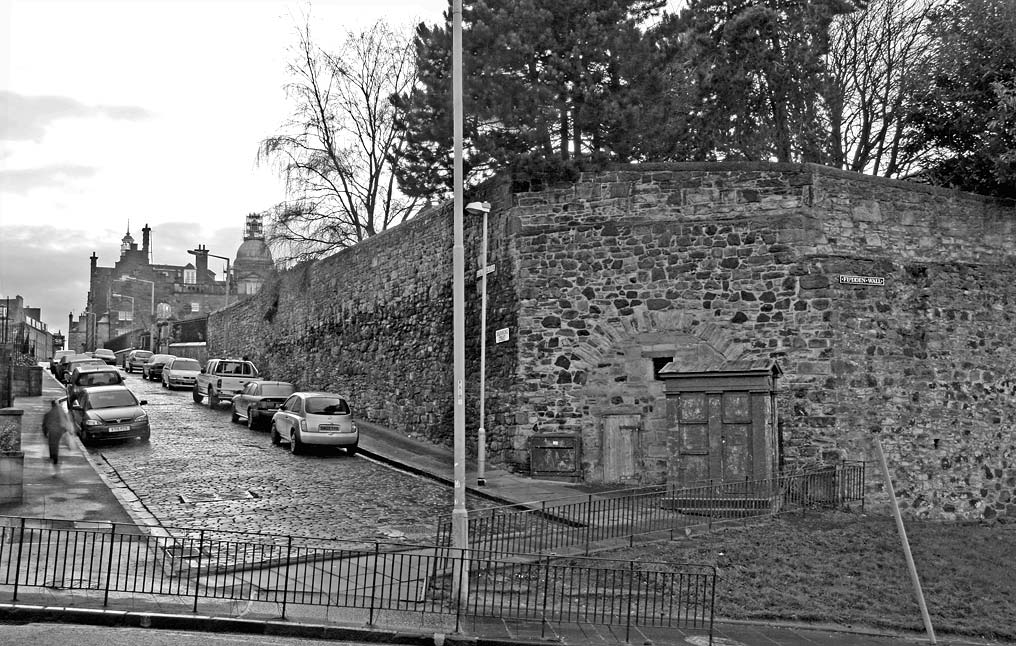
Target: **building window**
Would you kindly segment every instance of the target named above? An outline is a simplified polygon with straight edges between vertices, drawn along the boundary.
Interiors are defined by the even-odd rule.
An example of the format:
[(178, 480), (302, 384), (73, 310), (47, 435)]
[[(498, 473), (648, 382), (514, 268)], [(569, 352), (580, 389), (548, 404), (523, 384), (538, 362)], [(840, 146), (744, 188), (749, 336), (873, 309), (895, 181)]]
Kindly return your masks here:
[(125, 321), (133, 321), (133, 311), (118, 311), (118, 320)]
[(184, 268), (184, 284), (189, 285), (196, 284), (196, 269)]
[(655, 380), (661, 380), (660, 371), (672, 361), (672, 357), (652, 357), (653, 371), (653, 376)]
[(196, 313), (200, 312), (200, 303), (198, 302), (192, 302), (191, 305), (191, 311), (192, 313)]

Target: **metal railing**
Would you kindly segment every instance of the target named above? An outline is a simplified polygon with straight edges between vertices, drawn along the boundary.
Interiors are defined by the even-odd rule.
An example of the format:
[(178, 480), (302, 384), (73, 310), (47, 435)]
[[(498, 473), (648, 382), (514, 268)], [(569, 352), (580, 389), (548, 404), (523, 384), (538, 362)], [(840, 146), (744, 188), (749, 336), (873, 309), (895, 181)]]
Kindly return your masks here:
[(174, 596), (197, 612), (201, 598), (279, 604), (283, 619), (291, 604), (356, 609), (368, 625), (399, 611), (454, 618), (456, 629), (466, 616), (527, 621), (667, 626), (712, 630), (716, 572), (713, 566), (506, 554), (426, 546), (338, 541), (275, 535), (243, 535), (243, 540), (201, 530), (162, 535), (143, 534), (133, 525), (91, 523), (82, 527), (39, 519), (0, 517), (0, 586), (9, 586), (14, 603), (25, 588), (52, 588), (90, 592), (107, 607), (113, 594)]
[[(505, 554), (574, 551), (588, 555), (593, 548), (622, 539), (634, 540), (636, 536), (672, 535), (697, 526), (825, 507), (837, 507), (856, 502), (864, 505), (865, 463), (847, 461), (766, 479), (708, 482), (680, 488), (666, 485), (650, 486), (582, 496), (471, 510), (468, 517), (469, 548)], [(438, 523), (436, 545), (451, 546), (451, 521), (446, 518)]]

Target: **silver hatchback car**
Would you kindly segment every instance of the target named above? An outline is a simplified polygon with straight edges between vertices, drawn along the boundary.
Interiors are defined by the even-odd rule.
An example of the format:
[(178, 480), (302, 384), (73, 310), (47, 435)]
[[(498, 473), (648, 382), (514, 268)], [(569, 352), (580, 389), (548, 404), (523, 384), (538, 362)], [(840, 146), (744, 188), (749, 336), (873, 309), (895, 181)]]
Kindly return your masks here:
[(340, 395), (321, 392), (296, 392), (289, 396), (277, 412), (273, 415), (271, 423), (271, 436), (273, 444), (288, 442), (292, 453), (301, 453), (307, 445), (344, 447), (351, 456), (357, 452), (359, 435), (347, 400)]

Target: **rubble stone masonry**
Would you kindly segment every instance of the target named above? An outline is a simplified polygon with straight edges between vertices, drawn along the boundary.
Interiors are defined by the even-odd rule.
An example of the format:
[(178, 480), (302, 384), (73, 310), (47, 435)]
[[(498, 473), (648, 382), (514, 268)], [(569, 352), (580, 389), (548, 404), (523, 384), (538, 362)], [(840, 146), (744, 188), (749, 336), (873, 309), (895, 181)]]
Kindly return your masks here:
[[(1016, 299), (1014, 205), (958, 192), (799, 164), (712, 163), (632, 166), (584, 175), (572, 185), (533, 192), (511, 192), (507, 181), (490, 182), (471, 198), (491, 200), (489, 262), (497, 267), (488, 284), (486, 419), (488, 460), (518, 469), (528, 468), (528, 438), (539, 433), (571, 433), (581, 438), (582, 476), (589, 481), (645, 484), (665, 481), (675, 456), (659, 367), (700, 357), (776, 360), (784, 373), (778, 384), (777, 411), (784, 468), (833, 459), (874, 460), (873, 437), (882, 440), (901, 502), (914, 516), (942, 518), (1016, 518), (1016, 457), (1013, 316)], [(348, 392), (359, 416), (436, 442), (452, 442), (451, 210), (448, 204), (331, 257), (290, 269), (255, 297), (209, 319), (210, 353), (250, 356), (273, 378), (297, 381), (301, 387)], [(475, 437), (480, 297), (476, 275), (480, 221), (466, 220), (468, 435)], [(623, 460), (602, 447), (618, 420), (635, 431)], [(509, 341), (494, 343), (497, 329), (508, 329)]]

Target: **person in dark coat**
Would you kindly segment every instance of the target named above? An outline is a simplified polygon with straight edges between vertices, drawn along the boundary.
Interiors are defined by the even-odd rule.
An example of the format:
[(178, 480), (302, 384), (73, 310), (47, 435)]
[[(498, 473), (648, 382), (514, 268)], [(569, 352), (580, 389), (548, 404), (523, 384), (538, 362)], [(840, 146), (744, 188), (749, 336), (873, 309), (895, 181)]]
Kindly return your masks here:
[(70, 430), (70, 421), (67, 415), (59, 405), (57, 400), (53, 399), (51, 403), (51, 408), (45, 415), (43, 419), (43, 432), (48, 441), (51, 461), (54, 465), (59, 465), (59, 449), (64, 433)]

